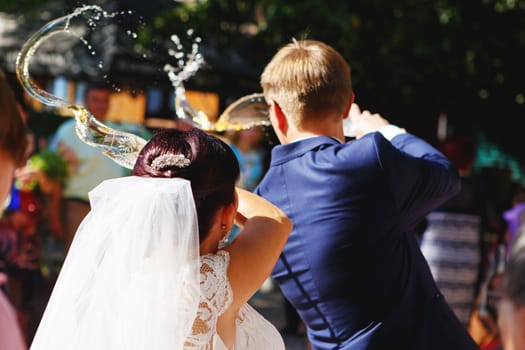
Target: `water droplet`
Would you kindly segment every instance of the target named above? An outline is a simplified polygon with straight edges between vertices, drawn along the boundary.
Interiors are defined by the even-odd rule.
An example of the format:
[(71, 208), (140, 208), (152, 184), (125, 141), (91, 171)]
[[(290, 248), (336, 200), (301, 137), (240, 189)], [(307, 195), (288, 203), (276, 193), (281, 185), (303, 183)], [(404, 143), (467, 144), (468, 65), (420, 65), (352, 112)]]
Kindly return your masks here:
[(489, 96), (489, 92), (485, 89), (481, 89), (478, 94), (481, 99), (487, 99)]
[(174, 34), (170, 36), (170, 38), (172, 42), (176, 45), (177, 45), (177, 48), (180, 44), (180, 40), (178, 36)]

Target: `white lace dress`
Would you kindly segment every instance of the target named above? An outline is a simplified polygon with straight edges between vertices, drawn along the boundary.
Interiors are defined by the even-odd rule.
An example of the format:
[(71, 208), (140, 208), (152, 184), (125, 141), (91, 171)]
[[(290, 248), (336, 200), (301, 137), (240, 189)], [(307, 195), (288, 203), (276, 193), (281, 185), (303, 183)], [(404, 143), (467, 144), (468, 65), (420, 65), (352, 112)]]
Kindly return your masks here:
[[(227, 277), (227, 271), (230, 261), (228, 252), (221, 250), (216, 254), (212, 254), (201, 257), (201, 271), (200, 280), (202, 297), (197, 317), (193, 326), (193, 334), (186, 340), (186, 349), (228, 350), (216, 332), (217, 318), (232, 304), (233, 293)], [(236, 338), (234, 350), (265, 350), (270, 349), (285, 350), (284, 342), (280, 334), (274, 326), (249, 305), (245, 303), (240, 310), (236, 322)]]

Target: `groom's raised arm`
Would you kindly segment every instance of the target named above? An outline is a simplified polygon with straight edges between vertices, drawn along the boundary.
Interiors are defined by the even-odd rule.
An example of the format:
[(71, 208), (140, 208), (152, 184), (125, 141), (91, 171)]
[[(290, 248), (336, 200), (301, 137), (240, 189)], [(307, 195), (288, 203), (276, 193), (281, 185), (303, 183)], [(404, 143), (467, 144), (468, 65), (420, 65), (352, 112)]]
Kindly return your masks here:
[(379, 158), (387, 180), (391, 186), (392, 193), (401, 211), (403, 223), (410, 226), (418, 222), (428, 213), (456, 194), (460, 189), (460, 179), (456, 167), (439, 151), (423, 140), (409, 133), (402, 133), (392, 138), (390, 142), (383, 138), (382, 142), (377, 143)]

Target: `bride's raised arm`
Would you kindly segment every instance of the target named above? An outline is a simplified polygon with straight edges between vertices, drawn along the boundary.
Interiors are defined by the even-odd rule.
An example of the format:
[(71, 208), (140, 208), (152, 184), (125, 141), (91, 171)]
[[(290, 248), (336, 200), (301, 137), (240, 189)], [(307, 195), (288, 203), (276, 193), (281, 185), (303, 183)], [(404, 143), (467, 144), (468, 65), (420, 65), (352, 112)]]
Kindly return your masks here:
[(287, 240), (292, 228), (292, 223), (280, 209), (262, 197), (237, 187), (237, 192), (239, 204), (235, 221), (242, 229), (237, 238), (226, 249), (230, 254), (230, 265), (228, 271), (228, 276), (234, 294), (233, 307), (242, 305), (254, 294), (271, 272)]

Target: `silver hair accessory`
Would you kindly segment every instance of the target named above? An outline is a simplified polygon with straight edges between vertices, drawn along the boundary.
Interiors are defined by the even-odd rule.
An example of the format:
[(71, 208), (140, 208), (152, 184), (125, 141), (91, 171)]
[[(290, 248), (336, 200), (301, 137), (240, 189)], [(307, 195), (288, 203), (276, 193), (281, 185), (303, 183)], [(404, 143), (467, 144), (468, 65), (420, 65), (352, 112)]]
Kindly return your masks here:
[(160, 170), (167, 167), (175, 166), (181, 168), (186, 167), (190, 165), (190, 160), (182, 154), (163, 154), (154, 159), (151, 164), (151, 167), (157, 170)]

